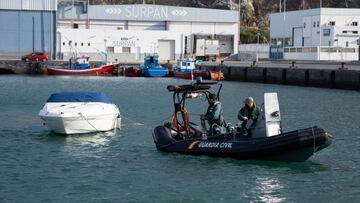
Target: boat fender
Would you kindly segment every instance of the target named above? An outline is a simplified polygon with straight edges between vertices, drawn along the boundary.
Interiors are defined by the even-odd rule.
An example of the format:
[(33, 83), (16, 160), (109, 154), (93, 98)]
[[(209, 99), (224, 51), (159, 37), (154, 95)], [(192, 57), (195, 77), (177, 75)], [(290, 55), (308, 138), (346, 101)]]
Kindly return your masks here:
[(172, 121), (173, 121), (173, 125), (177, 130), (181, 132), (185, 131), (184, 127), (189, 125), (189, 114), (186, 108), (183, 107), (180, 109), (181, 115), (182, 113), (183, 123), (179, 123), (177, 117), (177, 115), (178, 111), (174, 113)]

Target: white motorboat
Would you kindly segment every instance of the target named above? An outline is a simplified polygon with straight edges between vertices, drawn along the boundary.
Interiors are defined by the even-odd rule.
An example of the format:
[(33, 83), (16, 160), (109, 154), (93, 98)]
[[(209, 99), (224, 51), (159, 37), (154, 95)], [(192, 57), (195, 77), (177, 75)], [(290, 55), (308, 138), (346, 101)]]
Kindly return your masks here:
[(74, 134), (109, 131), (121, 127), (121, 117), (120, 112), (116, 105), (112, 103), (110, 99), (102, 93), (92, 92), (65, 92), (61, 93), (56, 93), (51, 95), (42, 109), (40, 110), (39, 115), (49, 130), (61, 134)]

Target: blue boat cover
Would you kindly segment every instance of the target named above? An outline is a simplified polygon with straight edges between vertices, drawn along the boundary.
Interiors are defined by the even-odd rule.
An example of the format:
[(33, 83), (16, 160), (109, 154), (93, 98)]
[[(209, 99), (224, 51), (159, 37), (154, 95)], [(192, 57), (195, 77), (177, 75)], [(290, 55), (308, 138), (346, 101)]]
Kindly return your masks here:
[(97, 92), (63, 92), (59, 93), (55, 93), (50, 96), (47, 101), (48, 102), (95, 102), (112, 103), (112, 102), (105, 94)]

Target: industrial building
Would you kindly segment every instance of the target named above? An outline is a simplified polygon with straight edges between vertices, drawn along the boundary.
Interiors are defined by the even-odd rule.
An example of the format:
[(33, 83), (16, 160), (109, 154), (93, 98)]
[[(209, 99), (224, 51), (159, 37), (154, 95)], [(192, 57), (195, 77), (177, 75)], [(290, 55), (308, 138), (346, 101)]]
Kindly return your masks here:
[(271, 58), (281, 58), (295, 60), (326, 60), (349, 61), (359, 60), (360, 16), (360, 9), (326, 8), (313, 9), (270, 14), (270, 36), (271, 40), (270, 55)]
[(158, 53), (159, 59), (163, 61), (172, 60), (182, 57), (194, 57), (201, 58), (214, 57), (218, 58), (228, 56), (238, 52), (238, 27), (239, 17), (238, 12), (227, 10), (207, 9), (153, 5), (140, 4), (136, 5), (88, 5), (86, 1), (76, 1), (74, 4), (70, 1), (59, 1), (57, 16), (58, 16), (58, 36), (57, 47), (58, 57), (65, 60), (74, 55), (85, 55), (89, 56), (94, 60), (103, 60), (123, 62), (129, 62), (143, 60), (144, 53)]
[(23, 55), (31, 53), (35, 51), (44, 51), (48, 52), (50, 57), (55, 57), (56, 47), (56, 33), (57, 25), (56, 20), (57, 0), (0, 0), (0, 59), (19, 59)]

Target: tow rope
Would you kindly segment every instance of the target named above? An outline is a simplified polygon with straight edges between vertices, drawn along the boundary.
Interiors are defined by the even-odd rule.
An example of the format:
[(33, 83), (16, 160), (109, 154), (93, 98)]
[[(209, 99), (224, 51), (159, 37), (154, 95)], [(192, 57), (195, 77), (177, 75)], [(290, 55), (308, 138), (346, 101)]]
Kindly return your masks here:
[(314, 127), (312, 127), (313, 142), (313, 155), (315, 155), (316, 151), (316, 140), (314, 131)]

